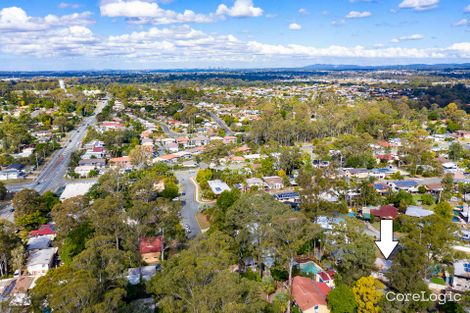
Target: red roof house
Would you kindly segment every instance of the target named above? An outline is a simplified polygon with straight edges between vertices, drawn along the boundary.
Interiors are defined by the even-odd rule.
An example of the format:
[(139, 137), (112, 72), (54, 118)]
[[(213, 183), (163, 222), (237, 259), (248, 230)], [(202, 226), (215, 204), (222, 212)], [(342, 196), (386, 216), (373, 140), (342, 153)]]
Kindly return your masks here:
[(45, 224), (38, 227), (40, 228), (36, 230), (32, 230), (29, 235), (31, 237), (48, 236), (52, 238), (50, 239), (54, 239), (56, 235), (56, 232), (53, 225), (51, 224)]
[(317, 282), (311, 279), (306, 277), (297, 276), (293, 278), (292, 287), (292, 295), (296, 303), (303, 312), (315, 312), (314, 310), (321, 312), (329, 312), (327, 306), (326, 298), (330, 290), (330, 288), (324, 283)]
[(377, 217), (379, 217), (382, 219), (394, 219), (396, 218), (398, 214), (398, 209), (391, 205), (385, 205), (378, 209), (372, 209), (371, 208), (370, 213)]
[(159, 263), (162, 249), (163, 245), (162, 236), (157, 236), (155, 237), (144, 237), (140, 238), (139, 243), (139, 247), (141, 256), (143, 261), (148, 264), (155, 264)]

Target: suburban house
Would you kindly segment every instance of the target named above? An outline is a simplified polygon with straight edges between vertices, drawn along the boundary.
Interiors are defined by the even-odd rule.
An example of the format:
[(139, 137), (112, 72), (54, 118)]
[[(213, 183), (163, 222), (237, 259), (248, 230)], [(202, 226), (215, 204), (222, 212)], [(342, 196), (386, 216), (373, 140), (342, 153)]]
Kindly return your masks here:
[(295, 203), (300, 202), (300, 194), (297, 192), (283, 192), (275, 194), (274, 193), (274, 198), (279, 201), (282, 202), (291, 202)]
[(403, 190), (409, 192), (417, 192), (418, 190), (418, 184), (416, 181), (412, 180), (404, 180), (402, 181), (393, 181), (388, 183), (388, 184), (393, 190), (398, 191)]
[(398, 214), (398, 209), (391, 205), (385, 205), (377, 209), (372, 209), (370, 210), (370, 214), (376, 217), (378, 217), (382, 219), (392, 219), (392, 220), (396, 218)]
[(6, 169), (0, 171), (0, 180), (9, 180), (18, 179), (22, 177), (23, 175), (23, 173), (17, 170), (13, 169)]
[(24, 175), (24, 166), (20, 164), (11, 164), (11, 165), (0, 171), (0, 180), (9, 180), (22, 178)]
[(141, 256), (143, 262), (149, 265), (154, 265), (160, 263), (162, 248), (163, 250), (163, 241), (161, 236), (157, 236), (153, 237), (144, 237), (140, 238), (139, 243), (139, 248)]
[(368, 177), (369, 175), (369, 170), (365, 168), (344, 168), (343, 171), (345, 177), (354, 177), (363, 179)]
[(76, 174), (80, 176), (81, 177), (87, 177), (93, 171), (97, 170), (97, 168), (95, 166), (91, 165), (81, 165), (83, 166), (79, 166), (75, 167), (74, 172)]
[(163, 149), (168, 150), (170, 152), (174, 153), (179, 151), (179, 145), (176, 143), (168, 143), (163, 146)]
[(198, 137), (191, 138), (189, 144), (192, 146), (201, 146), (206, 145), (210, 142), (209, 138), (208, 138), (204, 136), (196, 136)]
[(76, 183), (71, 183), (67, 184), (65, 188), (60, 197), (60, 200), (63, 201), (65, 200), (73, 197), (85, 195), (91, 188), (94, 184), (94, 182), (78, 182)]
[(111, 158), (109, 162), (111, 167), (115, 168), (119, 168), (123, 169), (132, 168), (132, 166), (131, 161), (129, 156), (125, 156), (121, 157)]
[(47, 249), (51, 246), (51, 242), (52, 242), (50, 238), (46, 236), (41, 236), (39, 237), (32, 237), (28, 239), (27, 245), (26, 249), (29, 251), (40, 250)]
[(30, 237), (43, 237), (41, 236), (47, 237), (51, 240), (54, 240), (56, 236), (56, 232), (54, 226), (51, 224), (45, 224), (38, 227), (40, 228), (36, 230), (32, 230), (29, 234)]
[(269, 190), (278, 190), (283, 188), (284, 187), (282, 178), (278, 176), (266, 176), (268, 177), (263, 177), (263, 181), (264, 181), (266, 185)]
[(462, 291), (462, 292), (470, 290), (470, 262), (467, 260), (460, 260), (455, 262), (454, 261), (453, 267), (454, 265), (454, 275), (452, 281), (452, 286), (455, 290)]
[(231, 189), (226, 183), (222, 181), (217, 179), (218, 180), (214, 180), (208, 181), (208, 184), (211, 189), (211, 190), (215, 195), (219, 195), (224, 191), (230, 191)]
[(307, 277), (295, 276), (292, 283), (292, 295), (296, 304), (300, 308), (303, 313), (326, 313), (330, 312), (327, 306), (326, 298), (330, 290), (330, 288), (324, 283), (317, 282)]
[(125, 127), (122, 123), (115, 121), (104, 121), (106, 122), (102, 122), (100, 126), (100, 130), (104, 132), (104, 131), (115, 130), (121, 130), (125, 128)]
[(50, 248), (46, 249), (36, 250), (30, 252), (26, 265), (27, 271), (30, 275), (41, 276), (46, 274), (53, 264), (54, 258), (57, 252), (57, 248)]
[(102, 158), (91, 158), (89, 159), (83, 159), (79, 161), (78, 165), (81, 166), (93, 166), (96, 168), (104, 168), (106, 165), (106, 159)]
[(156, 274), (157, 270), (157, 266), (155, 265), (150, 265), (148, 266), (144, 266), (136, 268), (129, 268), (128, 271), (127, 278), (128, 282), (132, 285), (136, 285), (140, 283), (141, 282), (145, 282), (150, 280)]
[(379, 194), (383, 195), (389, 192), (391, 187), (384, 183), (377, 183), (373, 185), (375, 189)]
[(405, 214), (412, 217), (416, 217), (420, 218), (429, 216), (434, 214), (434, 212), (430, 210), (427, 210), (419, 206), (409, 206), (406, 211)]
[(92, 149), (88, 149), (82, 156), (81, 158), (84, 159), (90, 159), (94, 158), (98, 159), (102, 159), (106, 157), (106, 149), (103, 147), (93, 147)]
[(258, 178), (254, 177), (256, 178), (247, 178), (246, 181), (246, 185), (248, 188), (259, 187), (257, 188), (262, 188), (264, 187), (264, 183), (262, 179)]
[(237, 142), (237, 137), (235, 136), (226, 136), (223, 138), (223, 142), (226, 144), (236, 144)]

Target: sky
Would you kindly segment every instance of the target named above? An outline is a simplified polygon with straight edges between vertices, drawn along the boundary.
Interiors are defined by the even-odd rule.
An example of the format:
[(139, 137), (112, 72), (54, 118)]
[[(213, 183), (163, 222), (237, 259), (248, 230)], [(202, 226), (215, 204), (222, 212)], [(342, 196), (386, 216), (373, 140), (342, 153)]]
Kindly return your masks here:
[(93, 0), (0, 0), (0, 71), (136, 69), (238, 68), (299, 67), (314, 64), (345, 64), (372, 65), (458, 63), (470, 62), (470, 0)]

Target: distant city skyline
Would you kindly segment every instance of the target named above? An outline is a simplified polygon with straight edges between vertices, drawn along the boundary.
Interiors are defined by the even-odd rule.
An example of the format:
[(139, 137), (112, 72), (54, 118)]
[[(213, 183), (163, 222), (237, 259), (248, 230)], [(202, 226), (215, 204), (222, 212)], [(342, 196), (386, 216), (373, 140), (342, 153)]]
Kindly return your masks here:
[(23, 0), (5, 0), (0, 3), (0, 70), (8, 71), (23, 70), (172, 69), (199, 68), (236, 68), (299, 67), (316, 64), (390, 65), (403, 64), (470, 63), (470, 0), (290, 0), (205, 0), (201, 1), (179, 0), (79, 0), (67, 2), (54, 0), (31, 1)]

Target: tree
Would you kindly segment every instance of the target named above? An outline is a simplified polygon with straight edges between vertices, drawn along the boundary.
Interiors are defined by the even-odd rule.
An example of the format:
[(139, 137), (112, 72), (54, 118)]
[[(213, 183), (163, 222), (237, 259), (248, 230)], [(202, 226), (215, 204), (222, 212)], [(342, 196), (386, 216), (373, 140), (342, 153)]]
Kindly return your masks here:
[(16, 247), (21, 244), (19, 239), (16, 235), (15, 225), (5, 220), (0, 220), (0, 276), (3, 276), (7, 274), (11, 271), (11, 266), (14, 266), (13, 262), (12, 257), (13, 252)]
[(284, 170), (287, 175), (290, 175), (294, 169), (299, 168), (302, 162), (302, 156), (299, 149), (295, 147), (291, 148), (292, 147), (282, 147), (280, 153), (281, 153), (279, 159), (279, 165), (280, 169)]
[(436, 206), (434, 209), (435, 214), (436, 214), (441, 217), (448, 220), (451, 220), (453, 216), (453, 212), (452, 207), (447, 201), (443, 201), (436, 205)]
[(8, 193), (8, 191), (3, 182), (0, 182), (0, 201), (1, 201), (5, 200)]
[(391, 193), (387, 198), (387, 201), (392, 204), (399, 209), (402, 213), (405, 212), (407, 207), (416, 203), (412, 194), (403, 190), (398, 191), (400, 192)]
[(363, 276), (368, 276), (374, 268), (375, 256), (375, 247), (373, 242), (368, 235), (364, 234), (363, 224), (353, 219), (346, 219), (346, 221), (336, 225), (331, 233), (327, 236), (326, 249), (338, 263), (338, 270), (346, 284), (350, 284), (355, 280)]
[[(425, 243), (420, 240), (420, 232), (419, 228), (413, 228), (406, 237), (399, 239), (402, 247), (397, 254), (390, 269), (386, 274), (390, 281), (390, 286), (392, 290), (405, 294), (419, 294), (422, 292), (429, 295), (429, 291), (423, 279), (425, 275), (426, 268), (430, 265), (427, 256), (428, 250)], [(399, 304), (403, 312), (416, 312), (428, 306), (428, 303), (421, 301), (407, 301)]]
[(76, 271), (66, 265), (55, 269), (51, 269), (46, 276), (39, 278), (34, 289), (32, 289), (31, 294), (33, 308), (39, 312), (43, 311), (44, 302), (52, 310), (58, 312), (64, 312), (77, 313), (86, 312), (93, 304), (98, 302), (101, 292), (101, 286), (97, 280), (90, 271), (84, 270)]
[(64, 237), (62, 245), (59, 251), (60, 256), (61, 260), (67, 265), (71, 263), (74, 257), (84, 250), (86, 242), (92, 237), (93, 231), (88, 223), (83, 223), (68, 232), (66, 237)]
[(357, 313), (377, 313), (381, 312), (380, 308), (377, 305), (380, 301), (383, 296), (383, 291), (384, 285), (379, 281), (371, 276), (366, 277), (362, 277), (357, 281), (352, 289), (357, 307)]
[(165, 189), (161, 192), (161, 196), (168, 199), (172, 199), (176, 198), (179, 194), (179, 189), (178, 185), (172, 180), (168, 179), (165, 182)]
[[(295, 258), (298, 256), (298, 252), (305, 244), (307, 242), (314, 239), (320, 232), (319, 226), (310, 222), (302, 213), (296, 212), (290, 212), (274, 217), (269, 227), (270, 231), (269, 238), (269, 244), (268, 248), (274, 248), (276, 255), (289, 273), (288, 284), (289, 293), (291, 292), (292, 282), (292, 273), (295, 262)], [(289, 300), (288, 308), (288, 312), (290, 312), (290, 302)]]
[(69, 234), (72, 231), (76, 229), (88, 220), (85, 214), (87, 207), (88, 209), (89, 202), (87, 198), (83, 196), (79, 196), (64, 200), (63, 202), (54, 206), (51, 211), (53, 219), (55, 223), (55, 228), (59, 238), (61, 240), (65, 239)]
[(156, 295), (159, 300), (159, 306), (163, 312), (192, 312), (196, 311), (207, 312), (262, 312), (266, 306), (266, 302), (262, 298), (259, 286), (256, 282), (250, 281), (228, 270), (229, 266), (237, 259), (233, 251), (235, 243), (231, 237), (220, 232), (216, 232), (207, 237), (203, 237), (191, 242), (189, 247), (163, 263), (164, 271), (158, 273), (150, 282), (148, 286), (150, 291)]
[(449, 147), (448, 155), (450, 160), (457, 161), (464, 155), (464, 150), (461, 144), (457, 142), (453, 142)]
[(237, 232), (236, 238), (238, 245), (238, 249), (237, 254), (239, 266), (244, 268), (244, 258), (248, 256), (254, 257), (257, 261), (261, 273), (262, 269), (262, 256), (269, 241), (269, 235), (271, 231), (270, 226), (276, 216), (281, 216), (291, 212), (290, 207), (277, 201), (271, 196), (263, 192), (252, 193), (244, 194), (231, 206), (226, 211), (225, 217), (223, 217), (224, 223), (222, 229), (227, 233), (231, 234)]
[(137, 145), (129, 152), (129, 156), (132, 164), (138, 169), (147, 168), (150, 164), (152, 156), (152, 152), (147, 149), (143, 146), (139, 145)]
[(97, 278), (99, 283), (106, 285), (106, 291), (114, 287), (120, 286), (119, 278), (122, 278), (122, 273), (132, 264), (129, 264), (128, 257), (124, 251), (115, 247), (114, 242), (114, 238), (111, 236), (96, 236), (86, 242), (86, 248), (81, 253), (74, 257), (72, 262), (71, 267), (78, 270), (89, 271)]
[(454, 190), (454, 179), (452, 174), (448, 173), (446, 174), (445, 174), (441, 181), (443, 188), (443, 190), (441, 194), (440, 201), (445, 200), (449, 200), (452, 196), (452, 194)]
[(375, 205), (379, 204), (380, 196), (376, 190), (371, 182), (365, 180), (360, 183), (359, 190), (359, 204), (363, 206)]
[(354, 313), (357, 306), (355, 298), (355, 294), (353, 293), (352, 289), (347, 286), (343, 284), (338, 285), (332, 290), (328, 293), (327, 299), (328, 305), (332, 313)]
[(236, 200), (240, 197), (240, 193), (234, 190), (232, 191), (223, 191), (219, 196), (216, 202), (218, 208), (219, 208), (225, 211), (226, 210), (232, 205), (234, 204)]
[(12, 202), (13, 206), (15, 209), (15, 220), (17, 225), (27, 230), (32, 230), (47, 222), (46, 216), (48, 212), (48, 209), (45, 204), (42, 197), (34, 190), (28, 189), (24, 189), (14, 195)]
[(119, 249), (120, 240), (125, 237), (127, 229), (127, 225), (125, 222), (124, 199), (119, 194), (114, 196), (108, 196), (103, 199), (98, 199), (88, 208), (87, 213), (88, 218), (91, 222), (96, 235), (111, 236), (115, 239), (115, 245), (116, 249)]

